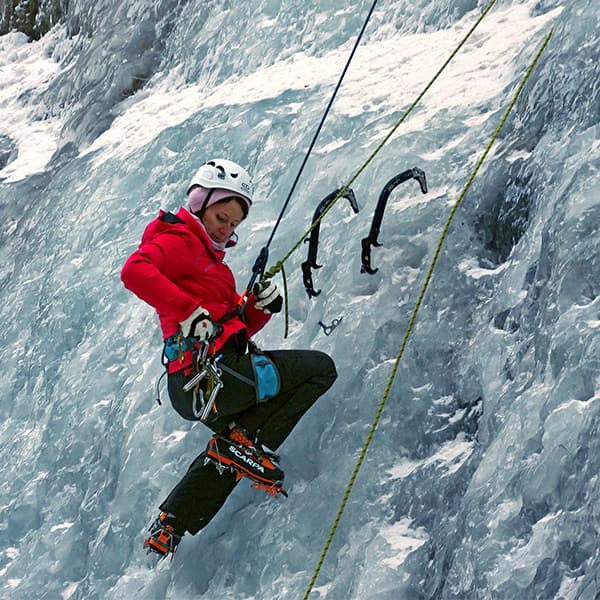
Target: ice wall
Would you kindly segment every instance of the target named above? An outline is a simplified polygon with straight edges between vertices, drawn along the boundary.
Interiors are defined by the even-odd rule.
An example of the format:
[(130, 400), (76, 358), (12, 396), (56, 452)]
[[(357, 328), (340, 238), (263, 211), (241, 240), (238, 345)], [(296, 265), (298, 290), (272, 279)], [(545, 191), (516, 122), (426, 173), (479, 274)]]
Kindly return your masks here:
[[(240, 228), (241, 245), (227, 257), (241, 287), (267, 238), (370, 3), (256, 2), (245, 12), (231, 2), (77, 2), (39, 7), (62, 7), (55, 26), (33, 43), (16, 31), (0, 37), (0, 213), (1, 364), (0, 419), (0, 568), (3, 595), (26, 598), (297, 598), (305, 591), (380, 399), (444, 221), (549, 27), (555, 26), (552, 41), (456, 217), (442, 253), (379, 426), (312, 596), (331, 599), (592, 599), (598, 593), (598, 373), (599, 71), (598, 7), (591, 1), (499, 2), (421, 104), (353, 186), (362, 210), (356, 216), (341, 202), (322, 225), (316, 286), (324, 292), (312, 301), (304, 294), (300, 269), (305, 246), (288, 263), (291, 336), (282, 340), (283, 318), (275, 320), (257, 340), (265, 347), (313, 347), (332, 353), (341, 376), (333, 389), (312, 409), (281, 450), (290, 499), (277, 503), (241, 484), (216, 519), (196, 537), (185, 537), (174, 562), (153, 567), (141, 550), (141, 541), (160, 501), (208, 440), (208, 430), (182, 421), (167, 404), (156, 407), (152, 388), (160, 370), (160, 333), (152, 311), (121, 288), (119, 269), (159, 207), (174, 209), (182, 202), (188, 176), (209, 155), (229, 155), (254, 171), (258, 195), (251, 219)], [(352, 175), (437, 70), (482, 10), (485, 3), (441, 1), (379, 5), (270, 253), (276, 261), (305, 230), (318, 202)], [(389, 178), (412, 165), (426, 170), (431, 192), (423, 197), (414, 182), (402, 185), (390, 199), (380, 237), (385, 246), (372, 250), (377, 275), (360, 274), (360, 238), (366, 236), (378, 193)], [(317, 323), (344, 317), (329, 337)]]

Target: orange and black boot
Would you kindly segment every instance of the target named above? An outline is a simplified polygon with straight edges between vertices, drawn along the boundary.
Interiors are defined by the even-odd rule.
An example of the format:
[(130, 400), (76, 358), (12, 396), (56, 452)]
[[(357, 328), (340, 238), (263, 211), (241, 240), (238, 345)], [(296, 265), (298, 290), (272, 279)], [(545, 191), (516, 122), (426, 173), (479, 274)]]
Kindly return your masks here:
[(220, 471), (228, 467), (238, 473), (239, 477), (245, 476), (252, 480), (256, 488), (263, 489), (275, 497), (279, 493), (287, 495), (281, 484), (284, 478), (284, 473), (277, 464), (278, 458), (277, 456), (257, 446), (250, 438), (248, 433), (239, 426), (234, 426), (226, 435), (215, 434), (208, 443), (207, 455)]
[(144, 542), (144, 548), (148, 548), (148, 553), (153, 552), (157, 554), (162, 558), (166, 558), (170, 554), (174, 554), (183, 535), (175, 532), (175, 516), (166, 512), (161, 512), (149, 529), (150, 535)]

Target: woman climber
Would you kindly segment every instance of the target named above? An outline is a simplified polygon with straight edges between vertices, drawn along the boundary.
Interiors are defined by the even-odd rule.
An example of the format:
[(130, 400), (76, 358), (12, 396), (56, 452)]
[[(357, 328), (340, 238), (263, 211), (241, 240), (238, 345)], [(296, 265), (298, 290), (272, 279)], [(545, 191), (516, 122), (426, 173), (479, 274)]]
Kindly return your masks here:
[(206, 449), (193, 462), (186, 473), (159, 507), (160, 512), (143, 546), (163, 557), (174, 552), (185, 532), (195, 534), (206, 525), (218, 511), (242, 476), (250, 478), (256, 487), (264, 489), (272, 495), (285, 492), (281, 484), (283, 473), (274, 454), (302, 416), (333, 384), (337, 376), (333, 361), (327, 354), (313, 350), (283, 350), (260, 352), (250, 339), (282, 308), (282, 297), (276, 285), (267, 280), (258, 283), (247, 298), (237, 295), (233, 273), (223, 261), (226, 249), (235, 245), (235, 229), (247, 216), (252, 204), (253, 186), (247, 171), (230, 160), (216, 159), (202, 164), (187, 189), (187, 205), (174, 214), (162, 211), (145, 229), (140, 246), (127, 260), (120, 274), (124, 285), (157, 311), (164, 339), (164, 358), (167, 367), (169, 396), (175, 410), (185, 419), (203, 421), (214, 433)]

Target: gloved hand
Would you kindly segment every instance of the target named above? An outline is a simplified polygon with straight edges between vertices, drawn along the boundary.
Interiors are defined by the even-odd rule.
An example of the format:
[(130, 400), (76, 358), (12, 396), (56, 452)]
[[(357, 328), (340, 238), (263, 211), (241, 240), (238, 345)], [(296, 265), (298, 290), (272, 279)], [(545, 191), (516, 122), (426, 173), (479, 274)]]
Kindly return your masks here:
[(255, 284), (253, 291), (255, 298), (255, 307), (268, 314), (281, 312), (283, 303), (283, 298), (276, 284), (269, 280), (264, 280)]
[(213, 337), (215, 333), (215, 325), (211, 320), (209, 312), (199, 305), (186, 319), (179, 323), (184, 337), (192, 337), (196, 338), (200, 341), (205, 341)]

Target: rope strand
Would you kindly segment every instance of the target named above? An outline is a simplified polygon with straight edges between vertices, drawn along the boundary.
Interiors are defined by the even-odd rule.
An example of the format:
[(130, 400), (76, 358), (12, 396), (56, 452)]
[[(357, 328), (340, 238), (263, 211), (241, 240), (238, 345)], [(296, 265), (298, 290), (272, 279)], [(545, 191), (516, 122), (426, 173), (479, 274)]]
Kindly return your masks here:
[(485, 150), (480, 158), (452, 209), (445, 224), (407, 327), (396, 359), (365, 443), (361, 451), (359, 458), (346, 489), (340, 506), (311, 580), (304, 596), (304, 600), (307, 600), (312, 590), (329, 549), (353, 487), (377, 427), (411, 333), (426, 292), (432, 278), (433, 272), (441, 252), (442, 246), (447, 236), (452, 220), (496, 139), (504, 126), (525, 85), (552, 36), (553, 28), (551, 28), (544, 41), (521, 81), (513, 98)]
[(378, 1), (374, 0), (340, 77), (307, 151), (290, 190), (267, 242), (262, 248), (257, 258), (253, 267), (251, 276), (245, 291), (242, 295), (243, 301), (240, 309), (242, 313), (246, 307), (247, 296), (251, 291), (258, 277), (263, 277), (268, 257), (268, 250), (285, 212), (298, 182), (319, 135), (326, 118), (336, 97), (354, 55), (369, 21)]
[(266, 245), (269, 246), (279, 225), (294, 192), (298, 182), (319, 135), (326, 118), (336, 97), (356, 51), (372, 15), (378, 0), (374, 0), (357, 38), (336, 86), (319, 124), (293, 183)]
[(340, 190), (321, 214), (311, 225), (292, 247), (284, 257), (268, 270), (267, 275), (268, 278), (273, 277), (281, 268), (283, 264), (296, 250), (301, 245), (305, 239), (335, 204), (347, 191), (389, 140), (400, 126), (412, 112), (441, 74), (467, 41), (480, 23), (495, 4), (496, 0), (491, 0), (475, 23), (429, 82), (405, 112), (371, 154), (350, 179)]

